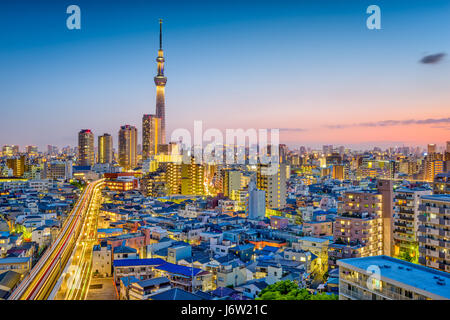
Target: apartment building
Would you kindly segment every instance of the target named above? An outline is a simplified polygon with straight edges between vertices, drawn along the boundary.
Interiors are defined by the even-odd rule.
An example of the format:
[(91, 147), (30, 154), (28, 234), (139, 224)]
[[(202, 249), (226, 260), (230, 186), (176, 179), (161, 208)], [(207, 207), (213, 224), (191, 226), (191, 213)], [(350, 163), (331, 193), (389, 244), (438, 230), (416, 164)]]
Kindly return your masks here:
[(419, 208), (419, 214), (418, 218), (419, 222), (418, 232), (419, 254), (419, 263), (423, 265), (444, 271), (450, 272), (450, 195), (442, 194), (434, 195), (423, 196)]
[(418, 232), (418, 210), (421, 197), (425, 195), (431, 195), (432, 191), (424, 188), (416, 188), (412, 189), (408, 188), (398, 188), (394, 194), (394, 219), (393, 224), (394, 228), (393, 232), (394, 248), (393, 252), (395, 257), (402, 257), (405, 255), (409, 255), (413, 261), (417, 261), (418, 257), (417, 230)]
[(383, 255), (376, 256), (338, 260), (339, 270), (339, 300), (450, 300), (450, 274), (419, 265)]

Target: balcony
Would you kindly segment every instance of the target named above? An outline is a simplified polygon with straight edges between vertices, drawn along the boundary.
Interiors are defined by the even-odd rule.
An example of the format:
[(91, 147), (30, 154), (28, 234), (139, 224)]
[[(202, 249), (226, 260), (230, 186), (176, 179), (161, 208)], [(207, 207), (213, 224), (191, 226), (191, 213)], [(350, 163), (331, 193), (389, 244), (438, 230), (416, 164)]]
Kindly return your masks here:
[[(339, 292), (348, 296), (352, 297), (353, 299), (364, 300), (372, 300), (372, 292), (376, 294), (376, 300), (383, 300), (383, 297), (387, 299), (402, 300), (411, 300), (407, 297), (387, 289), (388, 288), (384, 287), (380, 290), (375, 289), (373, 290), (368, 290), (366, 280), (358, 279), (354, 277), (344, 275), (342, 278), (340, 274), (340, 279), (346, 281), (339, 287)], [(358, 290), (352, 291), (348, 290), (346, 286), (345, 282), (355, 285), (355, 284), (359, 287)]]
[(450, 237), (450, 230), (445, 230), (439, 229), (439, 236), (448, 237)]
[(430, 218), (429, 217), (428, 222), (432, 224), (438, 225), (442, 224), (440, 222), (440, 219), (438, 218)]
[(438, 262), (434, 262), (429, 260), (426, 261), (426, 266), (433, 268), (439, 269), (439, 264)]
[(413, 216), (403, 215), (399, 215), (398, 214), (397, 219), (401, 220), (410, 221), (414, 221), (414, 217)]
[(438, 243), (439, 246), (445, 248), (450, 248), (450, 241), (440, 240)]
[(430, 238), (426, 238), (426, 244), (434, 246), (438, 246), (440, 245), (439, 240), (432, 239)]
[(437, 258), (439, 258), (439, 252), (434, 250), (431, 250), (427, 249), (426, 251), (426, 255), (429, 256)]
[(426, 232), (427, 228), (423, 225), (419, 225), (418, 228), (418, 232), (421, 232), (426, 233), (427, 231)]

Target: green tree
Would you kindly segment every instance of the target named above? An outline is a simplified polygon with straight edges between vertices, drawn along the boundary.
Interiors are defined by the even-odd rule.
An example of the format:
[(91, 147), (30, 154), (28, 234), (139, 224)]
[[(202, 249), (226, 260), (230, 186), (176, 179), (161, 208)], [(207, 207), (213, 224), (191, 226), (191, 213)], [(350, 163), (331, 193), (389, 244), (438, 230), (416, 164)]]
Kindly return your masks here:
[(337, 295), (328, 295), (324, 293), (316, 294), (315, 295), (310, 293), (304, 288), (300, 289), (296, 283), (288, 280), (284, 281), (280, 281), (268, 286), (260, 292), (256, 300), (336, 300), (338, 299)]

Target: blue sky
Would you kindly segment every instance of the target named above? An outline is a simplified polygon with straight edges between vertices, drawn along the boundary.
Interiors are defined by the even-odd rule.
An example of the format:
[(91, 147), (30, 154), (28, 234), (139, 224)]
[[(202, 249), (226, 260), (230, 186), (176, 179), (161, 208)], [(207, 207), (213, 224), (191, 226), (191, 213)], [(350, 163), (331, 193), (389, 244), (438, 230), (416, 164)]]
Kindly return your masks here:
[[(168, 81), (166, 89), (167, 123), (169, 131), (182, 127), (191, 130), (194, 120), (203, 120), (205, 128), (291, 128), (296, 129), (282, 135), (281, 140), (291, 145), (318, 145), (329, 143), (357, 146), (441, 143), (447, 140), (449, 123), (443, 120), (434, 125), (360, 126), (344, 129), (329, 129), (330, 125), (352, 125), (372, 121), (442, 119), (450, 117), (450, 68), (448, 55), (439, 64), (425, 65), (418, 62), (425, 54), (450, 53), (450, 2), (441, 0), (423, 1), (166, 1), (23, 1), (0, 1), (0, 144), (75, 146), (78, 131), (83, 128), (92, 129), (97, 136), (106, 132), (115, 135), (122, 124), (136, 125), (140, 133), (142, 114), (155, 112), (155, 90), (153, 80), (156, 70), (159, 18), (164, 19), (164, 46)], [(366, 28), (366, 7), (375, 3), (381, 7), (382, 30), (371, 31)], [(66, 7), (75, 3), (81, 7), (82, 30), (67, 30), (66, 25)]]

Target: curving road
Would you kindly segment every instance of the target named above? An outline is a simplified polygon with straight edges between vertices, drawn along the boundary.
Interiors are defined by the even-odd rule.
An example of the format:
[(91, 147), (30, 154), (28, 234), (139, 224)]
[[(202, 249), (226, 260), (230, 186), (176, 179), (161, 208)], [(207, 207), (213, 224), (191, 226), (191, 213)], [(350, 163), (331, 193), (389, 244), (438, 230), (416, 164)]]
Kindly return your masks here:
[(95, 199), (95, 195), (98, 190), (103, 187), (104, 179), (89, 184), (80, 197), (70, 214), (66, 219), (57, 238), (47, 250), (25, 278), (8, 298), (10, 300), (44, 300), (48, 298), (62, 274), (69, 260), (72, 260), (75, 251), (78, 246), (79, 239), (85, 224), (87, 218), (91, 213), (91, 207), (92, 203)]

